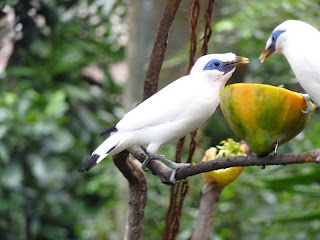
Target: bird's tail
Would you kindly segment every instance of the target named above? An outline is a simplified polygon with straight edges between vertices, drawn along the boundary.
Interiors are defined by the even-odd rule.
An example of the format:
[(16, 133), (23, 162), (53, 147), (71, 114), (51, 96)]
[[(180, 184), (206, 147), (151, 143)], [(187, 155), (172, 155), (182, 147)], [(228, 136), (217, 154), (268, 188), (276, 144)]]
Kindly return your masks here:
[(101, 161), (107, 156), (111, 156), (125, 149), (121, 147), (123, 142), (117, 133), (113, 134), (100, 145), (92, 154), (89, 158), (85, 160), (85, 161), (79, 169), (80, 172), (84, 171), (88, 171)]

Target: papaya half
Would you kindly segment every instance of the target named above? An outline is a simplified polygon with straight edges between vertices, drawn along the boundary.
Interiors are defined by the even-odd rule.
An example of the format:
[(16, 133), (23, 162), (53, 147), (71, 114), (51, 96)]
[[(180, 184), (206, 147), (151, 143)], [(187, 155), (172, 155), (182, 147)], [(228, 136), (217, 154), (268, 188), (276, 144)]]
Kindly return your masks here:
[(313, 110), (311, 113), (303, 113), (302, 110), (306, 110), (307, 104), (302, 96), (289, 90), (283, 88), (262, 84), (237, 83), (227, 86), (220, 94), (220, 103), (223, 114), (230, 128), (251, 147), (252, 151), (261, 156), (267, 155), (273, 151), (277, 140), (280, 145), (290, 140), (302, 131), (310, 119), (315, 108), (311, 102)]

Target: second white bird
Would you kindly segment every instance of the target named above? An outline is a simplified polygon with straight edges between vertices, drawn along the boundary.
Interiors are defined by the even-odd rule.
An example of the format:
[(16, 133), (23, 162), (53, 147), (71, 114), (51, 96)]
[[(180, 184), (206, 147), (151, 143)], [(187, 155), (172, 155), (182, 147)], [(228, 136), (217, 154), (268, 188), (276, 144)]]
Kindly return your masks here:
[(315, 28), (309, 24), (298, 20), (287, 20), (276, 27), (267, 41), (265, 49), (260, 56), (261, 63), (263, 62), (270, 56), (275, 53), (280, 53), (284, 54), (303, 89), (308, 93), (313, 101), (320, 105), (320, 32)]

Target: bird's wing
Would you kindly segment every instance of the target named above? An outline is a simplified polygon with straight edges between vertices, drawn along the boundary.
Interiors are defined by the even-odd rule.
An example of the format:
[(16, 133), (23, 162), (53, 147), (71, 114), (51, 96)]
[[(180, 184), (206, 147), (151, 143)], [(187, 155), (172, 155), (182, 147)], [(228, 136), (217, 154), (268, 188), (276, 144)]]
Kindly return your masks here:
[(159, 125), (168, 122), (174, 121), (178, 121), (184, 118), (193, 111), (190, 107), (190, 105), (195, 105), (191, 101), (197, 101), (193, 99), (193, 95), (196, 85), (196, 80), (192, 76), (188, 75), (181, 78), (173, 82), (145, 101), (132, 110), (127, 113), (118, 123), (116, 127), (118, 131), (131, 131), (143, 128), (145, 127)]
[(292, 69), (301, 85), (304, 89), (318, 105), (320, 102), (320, 43), (320, 32), (316, 30), (305, 32), (296, 37), (302, 39), (296, 42), (300, 44), (290, 45), (285, 54), (290, 64)]

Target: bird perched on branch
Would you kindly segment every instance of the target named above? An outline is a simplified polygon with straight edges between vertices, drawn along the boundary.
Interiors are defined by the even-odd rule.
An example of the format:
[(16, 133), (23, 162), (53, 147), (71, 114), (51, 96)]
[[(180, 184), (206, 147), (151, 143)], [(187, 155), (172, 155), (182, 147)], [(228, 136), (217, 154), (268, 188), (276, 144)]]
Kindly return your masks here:
[[(260, 59), (262, 63), (271, 55), (277, 53), (281, 53), (285, 56), (303, 89), (310, 95), (311, 99), (319, 105), (320, 105), (320, 32), (315, 28), (309, 24), (298, 20), (287, 20), (276, 27), (267, 41), (265, 50), (261, 54), (259, 59)], [(308, 107), (307, 111), (313, 111), (309, 101), (308, 95), (301, 94), (308, 102)]]
[(225, 54), (211, 54), (200, 57), (193, 66), (189, 75), (180, 78), (167, 86), (143, 102), (123, 116), (123, 118), (113, 126), (102, 133), (101, 136), (109, 136), (92, 154), (84, 163), (78, 171), (88, 171), (107, 156), (112, 156), (134, 145), (145, 146), (148, 157), (143, 164), (144, 169), (151, 158), (156, 158), (174, 169), (181, 167), (181, 165), (168, 160), (166, 162), (163, 157), (155, 157), (155, 155), (161, 147), (169, 142), (176, 140), (186, 135), (199, 127), (213, 114), (219, 103), (219, 94), (238, 65), (248, 64), (249, 60), (244, 57), (239, 57), (232, 53)]

